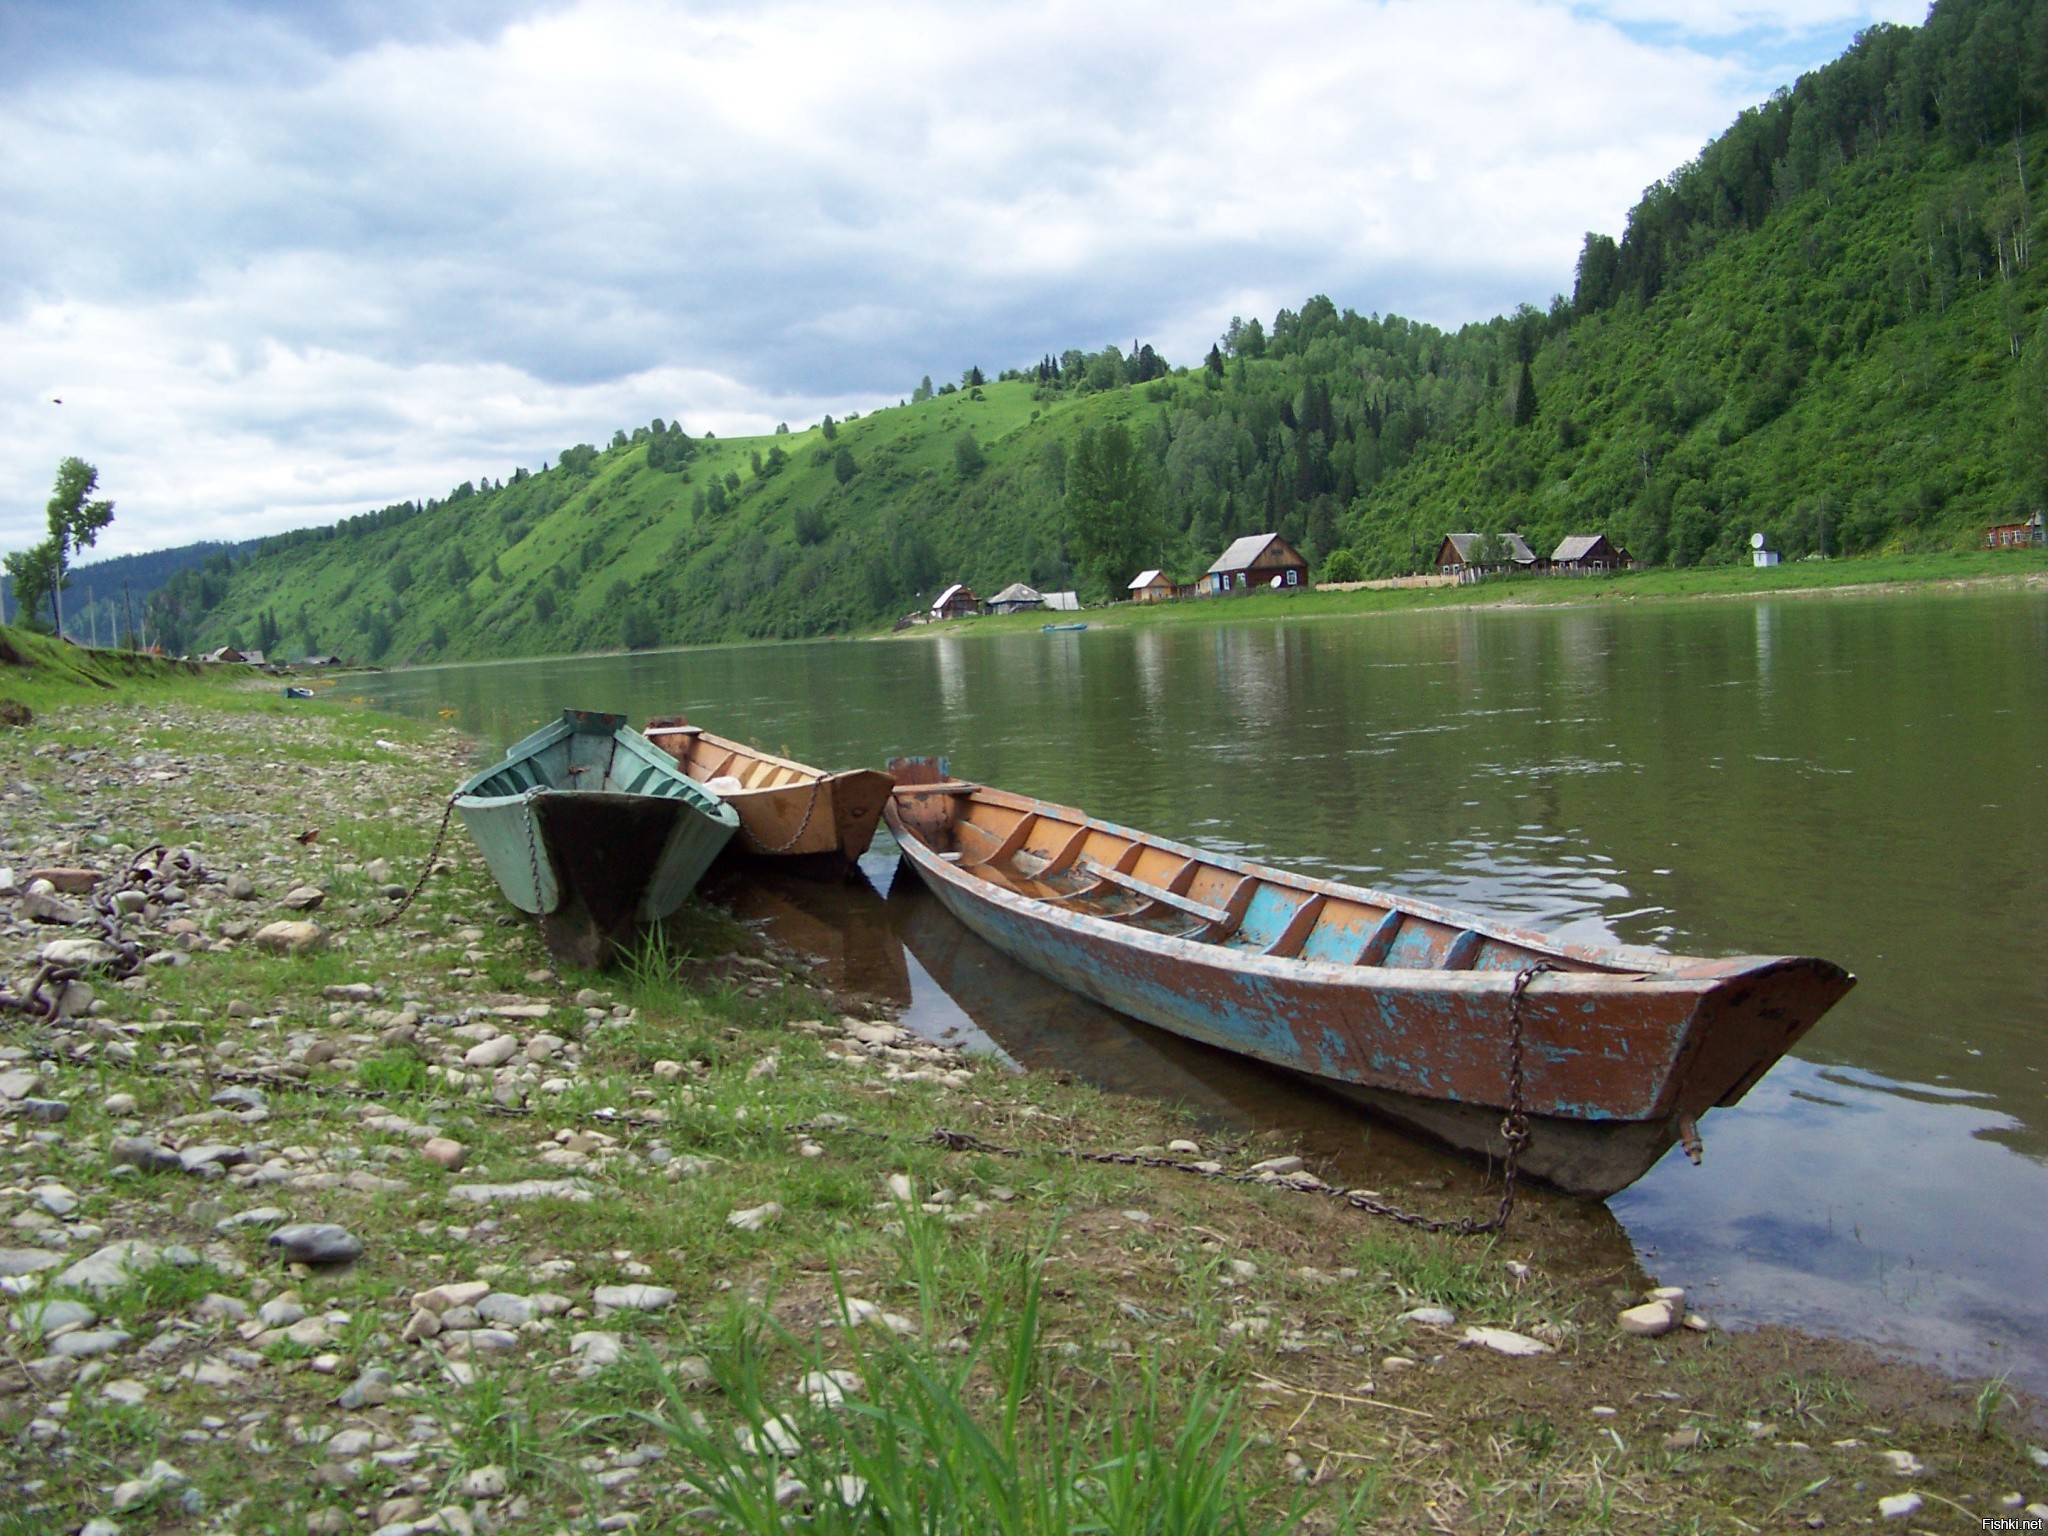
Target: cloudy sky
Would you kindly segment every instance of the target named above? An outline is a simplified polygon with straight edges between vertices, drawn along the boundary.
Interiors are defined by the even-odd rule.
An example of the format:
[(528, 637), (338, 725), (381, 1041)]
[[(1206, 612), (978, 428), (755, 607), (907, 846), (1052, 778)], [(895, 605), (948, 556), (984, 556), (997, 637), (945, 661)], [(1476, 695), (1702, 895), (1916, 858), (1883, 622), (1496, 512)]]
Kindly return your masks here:
[(1026, 363), (1047, 350), (1149, 340), (1175, 362), (1193, 361), (1236, 313), (1265, 317), (1310, 295), (1454, 325), (1565, 290), (1585, 230), (1617, 232), (1637, 195), (1771, 89), (1837, 54), (1863, 25), (1921, 19), (1925, 0), (1057, 0), (1039, 3), (602, 0), (179, 0), (0, 0), (0, 548), (36, 538), (58, 458), (85, 455), (120, 508), (104, 553), (276, 531), (506, 473), (657, 415), (731, 435), (897, 401), (918, 379)]

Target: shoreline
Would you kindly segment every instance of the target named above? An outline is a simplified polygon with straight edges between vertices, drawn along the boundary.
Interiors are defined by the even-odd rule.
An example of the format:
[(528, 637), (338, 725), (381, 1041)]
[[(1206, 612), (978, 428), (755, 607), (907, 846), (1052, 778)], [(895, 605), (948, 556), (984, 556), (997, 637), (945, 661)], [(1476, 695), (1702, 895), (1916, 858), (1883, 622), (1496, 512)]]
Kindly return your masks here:
[[(0, 1423), (36, 1504), (25, 1530), (76, 1531), (164, 1460), (177, 1469), (132, 1502), (173, 1514), (190, 1489), (207, 1516), (241, 1507), (240, 1528), (479, 1530), (634, 1516), (663, 1529), (702, 1504), (709, 1443), (687, 1419), (663, 1431), (617, 1419), (622, 1404), (673, 1418), (663, 1379), (716, 1430), (721, 1455), (768, 1411), (814, 1448), (837, 1445), (845, 1421), (790, 1387), (807, 1370), (853, 1370), (878, 1406), (923, 1367), (1008, 1339), (1027, 1300), (1037, 1309), (1038, 1404), (1081, 1416), (1131, 1412), (1150, 1362), (1173, 1423), (1202, 1388), (1229, 1395), (1242, 1486), (1258, 1510), (1369, 1493), (1366, 1529), (1406, 1530), (1433, 1518), (1595, 1529), (1603, 1506), (1629, 1526), (1798, 1514), (1866, 1521), (1893, 1494), (1992, 1518), (2048, 1498), (2038, 1404), (1992, 1400), (1978, 1435), (1980, 1391), (1859, 1345), (1775, 1329), (1624, 1335), (1615, 1320), (1651, 1279), (1583, 1238), (1587, 1214), (1561, 1196), (1530, 1195), (1502, 1238), (1458, 1244), (1370, 1221), (1313, 1192), (1072, 1160), (1076, 1147), (1130, 1153), (1184, 1139), (1235, 1171), (1294, 1149), (1199, 1131), (1173, 1108), (1000, 1068), (906, 1033), (877, 1000), (830, 991), (709, 904), (696, 902), (636, 973), (562, 974), (505, 906), (458, 827), (415, 907), (385, 929), (386, 885), (409, 885), (473, 744), (450, 729), (346, 706), (181, 678), (39, 692), (36, 724), (2, 735), (6, 860), (117, 868), (149, 841), (191, 848), (210, 876), (138, 920), (153, 962), (126, 981), (94, 983), (99, 1010), (37, 1032), (7, 1014), (15, 1103), (66, 1104), (63, 1119), (7, 1118), (9, 1249), (56, 1253), (29, 1297), (74, 1296), (99, 1316), (52, 1338), (10, 1328)], [(288, 1268), (265, 1245), (263, 1211), (343, 1225), (366, 1249), (344, 1266)], [(137, 1240), (156, 1252), (105, 1290), (49, 1283), (80, 1259)], [(1399, 1198), (1456, 1216), (1488, 1198), (1476, 1165)], [(16, 916), (0, 932), (10, 975), (64, 927)], [(255, 931), (282, 920), (318, 923), (321, 938), (300, 956), (259, 952)], [(1015, 1157), (932, 1146), (934, 1124), (1019, 1150)], [(185, 1157), (115, 1174), (121, 1145), (139, 1141)], [(1503, 1330), (1538, 1348), (1525, 1356), (1467, 1340), (1467, 1328)], [(70, 1356), (48, 1346), (109, 1331), (126, 1337)], [(309, 912), (282, 905), (299, 885), (321, 892)], [(432, 1293), (476, 1280), (472, 1304)], [(469, 1195), (543, 1183), (552, 1194)]]

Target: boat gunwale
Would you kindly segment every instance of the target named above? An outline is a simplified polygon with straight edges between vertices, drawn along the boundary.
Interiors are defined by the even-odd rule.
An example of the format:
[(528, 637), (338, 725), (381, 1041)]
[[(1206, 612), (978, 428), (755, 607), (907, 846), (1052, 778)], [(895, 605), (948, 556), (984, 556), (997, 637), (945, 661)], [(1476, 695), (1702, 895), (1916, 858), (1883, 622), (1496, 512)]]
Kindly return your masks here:
[(1547, 970), (1529, 983), (1532, 989), (1554, 993), (1657, 992), (1701, 995), (1740, 976), (1753, 978), (1793, 964), (1833, 965), (1807, 956), (1747, 955), (1717, 959), (1670, 955), (1629, 946), (1606, 948), (1575, 944), (1427, 902), (1304, 875), (1196, 847), (1086, 815), (1077, 809), (963, 780), (940, 783), (900, 786), (891, 795), (888, 817), (892, 833), (920, 870), (936, 870), (959, 891), (1038, 920), (1179, 960), (1193, 960), (1239, 972), (1383, 990), (1494, 995), (1512, 988), (1517, 971), (1371, 966), (1280, 956), (1136, 927), (1011, 890), (945, 858), (899, 824), (895, 801), (923, 794), (961, 795), (1011, 810), (1044, 815), (1297, 890), (1380, 907), (1528, 949), (1540, 960), (1557, 956), (1596, 968)]
[[(779, 756), (693, 726), (653, 727), (651, 721), (648, 730), (639, 733), (654, 746), (652, 731), (658, 728), (663, 735), (688, 734), (719, 749), (797, 772), (801, 781), (773, 786), (747, 787), (721, 795), (722, 800), (746, 796), (760, 796), (789, 791), (808, 791), (813, 783), (829, 784), (843, 775), (841, 771), (828, 771), (800, 761)], [(686, 765), (657, 745), (654, 750), (663, 752), (683, 775), (701, 788), (709, 782), (689, 776)]]
[(626, 749), (632, 756), (686, 786), (690, 794), (671, 796), (621, 789), (563, 788), (542, 782), (514, 795), (477, 795), (476, 789), (514, 763), (529, 759), (575, 733), (575, 727), (566, 711), (564, 717), (541, 727), (508, 748), (500, 760), (476, 772), (459, 784), (452, 798), (457, 808), (478, 811), (530, 806), (531, 802), (542, 795), (615, 796), (626, 799), (669, 800), (737, 833), (740, 823), (737, 811), (682, 769), (682, 764), (623, 722), (608, 734), (615, 744)]

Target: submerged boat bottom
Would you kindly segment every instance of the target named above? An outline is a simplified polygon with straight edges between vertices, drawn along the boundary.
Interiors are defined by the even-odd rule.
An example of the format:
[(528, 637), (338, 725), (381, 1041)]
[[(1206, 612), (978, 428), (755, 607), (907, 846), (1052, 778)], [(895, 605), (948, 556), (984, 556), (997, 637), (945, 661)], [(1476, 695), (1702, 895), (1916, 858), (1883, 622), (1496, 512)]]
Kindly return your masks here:
[[(1530, 1136), (1520, 1155), (1519, 1172), (1577, 1196), (1604, 1199), (1633, 1183), (1652, 1168), (1680, 1137), (1673, 1117), (1647, 1121), (1591, 1121), (1533, 1114), (1528, 1117)], [(1308, 1074), (1298, 1074), (1320, 1087), (1409, 1129), (1419, 1131), (1458, 1150), (1501, 1162), (1507, 1147), (1500, 1131), (1504, 1113), (1497, 1108), (1429, 1099)]]

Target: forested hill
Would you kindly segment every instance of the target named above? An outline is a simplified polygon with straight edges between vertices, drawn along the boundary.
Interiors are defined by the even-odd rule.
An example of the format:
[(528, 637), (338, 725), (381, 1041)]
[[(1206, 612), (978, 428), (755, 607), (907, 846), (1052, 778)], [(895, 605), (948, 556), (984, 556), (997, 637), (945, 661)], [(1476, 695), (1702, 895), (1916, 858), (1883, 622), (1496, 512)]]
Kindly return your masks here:
[(1647, 561), (1686, 564), (1741, 559), (1755, 529), (1792, 555), (1974, 544), (1982, 528), (2048, 496), (2048, 325), (2031, 247), (2048, 118), (2048, 7), (2000, 0), (1942, 0), (1923, 28), (1875, 27), (1841, 58), (1760, 106), (1643, 198), (1618, 238), (1588, 235), (1572, 295), (1452, 332), (1315, 298), (1271, 322), (1236, 322), (1206, 357), (1175, 369), (1145, 346), (1066, 352), (985, 381), (978, 370), (894, 409), (751, 440), (720, 440), (660, 421), (564, 451), (555, 464), (265, 542), (252, 557), (173, 577), (152, 605), (159, 632), (180, 649), (227, 641), (396, 661), (849, 631), (883, 623), (956, 579), (986, 595), (1016, 579), (1104, 598), (1148, 564), (1191, 577), (1234, 535), (1275, 528), (1335, 572), (1399, 573), (1425, 564), (1446, 530), (1520, 531), (1541, 551), (1567, 533), (1606, 531)]

